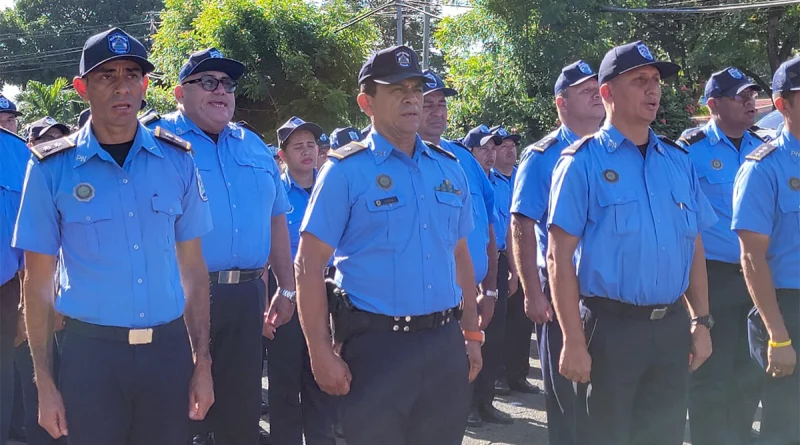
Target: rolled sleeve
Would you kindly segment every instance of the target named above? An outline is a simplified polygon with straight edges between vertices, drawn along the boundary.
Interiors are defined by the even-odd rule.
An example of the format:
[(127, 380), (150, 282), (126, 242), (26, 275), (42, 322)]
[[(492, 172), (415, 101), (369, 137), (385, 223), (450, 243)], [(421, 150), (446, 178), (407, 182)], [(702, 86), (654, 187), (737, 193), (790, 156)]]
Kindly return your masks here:
[(179, 242), (187, 241), (204, 235), (208, 233), (212, 230), (212, 219), (207, 196), (198, 170), (192, 161), (190, 165), (190, 171), (188, 183), (182, 200), (183, 214), (176, 219), (175, 228), (175, 239)]
[(48, 255), (57, 255), (61, 242), (60, 232), (58, 222), (58, 211), (55, 204), (48, 173), (43, 165), (38, 161), (31, 159), (28, 164), (23, 189), (19, 213), (18, 213), (12, 241), (12, 246), (20, 249)]
[(771, 235), (776, 209), (776, 202), (774, 198), (777, 192), (774, 188), (771, 180), (764, 167), (753, 161), (746, 161), (738, 172), (734, 184), (732, 226), (733, 231), (745, 230), (766, 235)]
[(349, 183), (341, 165), (327, 162), (319, 174), (308, 204), (299, 233), (307, 232), (311, 233), (328, 245), (334, 248), (338, 247), (348, 221), (350, 210)]
[(571, 235), (577, 237), (582, 237), (588, 218), (588, 198), (589, 194), (588, 179), (582, 164), (573, 156), (562, 156), (559, 160), (553, 173), (549, 209), (548, 226), (555, 224)]

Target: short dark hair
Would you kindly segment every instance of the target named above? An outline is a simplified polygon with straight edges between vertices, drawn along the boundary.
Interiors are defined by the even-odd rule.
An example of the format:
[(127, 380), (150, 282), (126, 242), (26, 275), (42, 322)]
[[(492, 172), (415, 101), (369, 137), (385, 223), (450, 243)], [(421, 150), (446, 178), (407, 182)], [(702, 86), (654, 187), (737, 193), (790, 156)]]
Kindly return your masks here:
[(568, 90), (569, 89), (565, 88), (560, 91), (559, 92), (556, 97), (561, 97), (567, 99), (568, 97)]
[(371, 79), (366, 79), (360, 86), (360, 92), (365, 94), (371, 97), (375, 97), (377, 90), (377, 84)]
[(791, 104), (794, 105), (794, 99), (797, 95), (797, 91), (782, 91), (780, 92), (773, 92), (773, 101), (779, 97), (780, 97), (787, 101)]

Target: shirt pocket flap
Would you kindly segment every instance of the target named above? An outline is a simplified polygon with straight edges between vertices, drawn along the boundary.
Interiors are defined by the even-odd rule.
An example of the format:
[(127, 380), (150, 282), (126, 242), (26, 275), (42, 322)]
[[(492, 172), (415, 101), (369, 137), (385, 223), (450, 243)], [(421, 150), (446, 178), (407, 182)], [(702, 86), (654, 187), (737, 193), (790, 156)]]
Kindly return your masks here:
[(265, 154), (262, 156), (252, 150), (232, 150), (233, 157), (239, 165), (246, 166), (262, 170), (267, 170), (269, 167), (269, 160)]
[(374, 196), (365, 198), (368, 210), (372, 212), (390, 211), (402, 207), (406, 205), (405, 199), (399, 195), (385, 196), (374, 195)]
[(458, 208), (463, 207), (464, 203), (460, 196), (452, 193), (437, 191), (435, 193), (437, 201), (442, 204)]
[(611, 205), (618, 205), (632, 202), (636, 202), (638, 198), (634, 192), (629, 190), (626, 190), (620, 187), (600, 187), (597, 196), (598, 204), (602, 207), (607, 207)]
[(180, 201), (157, 196), (152, 197), (152, 209), (157, 212), (163, 213), (171, 216), (182, 215), (183, 211)]
[(111, 210), (109, 207), (101, 205), (88, 205), (85, 203), (76, 203), (76, 205), (63, 212), (63, 218), (66, 223), (70, 223), (91, 224), (99, 221), (112, 219)]
[(800, 211), (800, 192), (791, 190), (790, 186), (781, 184), (781, 189), (778, 193), (778, 203), (780, 208), (783, 213), (791, 213)]
[(672, 189), (671, 192), (673, 198), (676, 204), (681, 208), (685, 207), (692, 211), (696, 211), (696, 206), (688, 191), (681, 189)]

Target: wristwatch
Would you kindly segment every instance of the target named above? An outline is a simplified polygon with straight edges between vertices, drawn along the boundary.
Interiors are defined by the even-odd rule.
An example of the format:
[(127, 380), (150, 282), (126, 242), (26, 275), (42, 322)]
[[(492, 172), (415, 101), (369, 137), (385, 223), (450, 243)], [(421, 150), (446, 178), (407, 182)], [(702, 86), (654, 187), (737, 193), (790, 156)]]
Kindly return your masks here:
[(499, 294), (497, 290), (486, 290), (482, 293), (486, 296), (491, 297), (496, 301), (498, 300)]
[(691, 319), (692, 326), (699, 325), (705, 326), (710, 330), (712, 329), (715, 323), (712, 315), (707, 315), (699, 317)]
[(480, 342), (481, 346), (485, 343), (485, 332), (481, 330), (482, 331), (463, 331), (464, 336), (466, 341), (476, 341)]
[(296, 291), (292, 291), (285, 289), (280, 289), (279, 294), (282, 296), (287, 298), (292, 304), (296, 304)]

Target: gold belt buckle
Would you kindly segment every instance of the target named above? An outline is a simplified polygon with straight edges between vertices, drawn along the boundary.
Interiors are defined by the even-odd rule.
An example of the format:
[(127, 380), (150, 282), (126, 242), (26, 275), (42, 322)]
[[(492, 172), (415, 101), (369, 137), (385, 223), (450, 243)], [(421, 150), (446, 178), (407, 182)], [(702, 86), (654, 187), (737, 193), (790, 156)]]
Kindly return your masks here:
[(129, 345), (141, 345), (148, 344), (152, 343), (153, 335), (153, 331), (152, 327), (147, 329), (133, 329), (129, 330)]
[(218, 284), (238, 284), (240, 281), (240, 270), (230, 270), (228, 271), (222, 271), (218, 272), (219, 276), (218, 277)]

